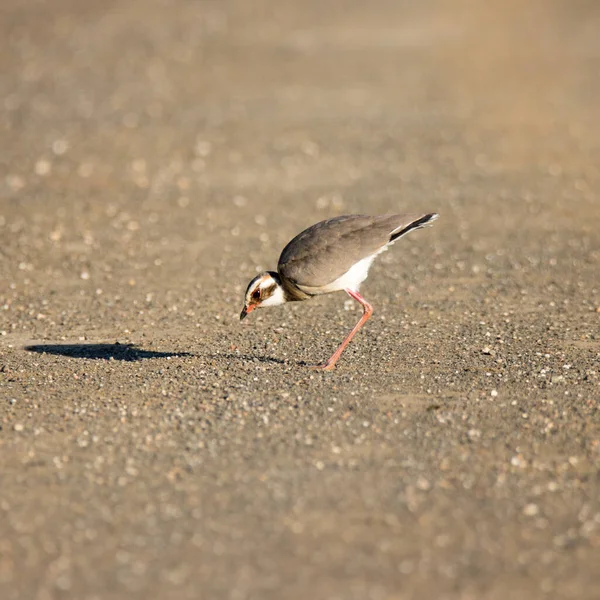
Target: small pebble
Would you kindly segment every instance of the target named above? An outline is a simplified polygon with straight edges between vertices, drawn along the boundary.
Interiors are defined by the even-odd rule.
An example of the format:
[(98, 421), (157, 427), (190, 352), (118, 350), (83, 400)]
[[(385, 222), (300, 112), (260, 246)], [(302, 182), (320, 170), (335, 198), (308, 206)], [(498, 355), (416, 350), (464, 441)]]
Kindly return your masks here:
[(423, 491), (427, 491), (431, 488), (431, 484), (430, 483), (427, 479), (421, 476), (417, 479), (417, 480), (416, 484), (417, 488)]
[(539, 508), (536, 504), (532, 503), (528, 503), (523, 509), (523, 514), (526, 516), (536, 516), (539, 512)]
[(469, 429), (467, 433), (467, 435), (471, 441), (476, 440), (480, 438), (481, 436), (481, 431), (477, 429)]
[(525, 468), (527, 466), (527, 462), (523, 457), (522, 455), (516, 455), (511, 458), (511, 465), (515, 467), (521, 468)]
[(48, 175), (51, 171), (52, 166), (49, 160), (41, 159), (36, 162), (34, 170), (37, 175), (42, 176)]

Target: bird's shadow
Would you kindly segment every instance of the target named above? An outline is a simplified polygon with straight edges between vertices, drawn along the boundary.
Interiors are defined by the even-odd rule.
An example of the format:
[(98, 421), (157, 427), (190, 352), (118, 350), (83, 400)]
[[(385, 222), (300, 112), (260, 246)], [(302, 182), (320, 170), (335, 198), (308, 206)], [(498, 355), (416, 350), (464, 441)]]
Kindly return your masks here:
[(146, 350), (138, 348), (133, 344), (123, 344), (115, 343), (113, 344), (43, 344), (26, 346), (24, 349), (28, 351), (43, 354), (49, 354), (81, 359), (96, 360), (111, 360), (131, 362), (148, 359), (195, 356), (188, 352), (165, 352)]

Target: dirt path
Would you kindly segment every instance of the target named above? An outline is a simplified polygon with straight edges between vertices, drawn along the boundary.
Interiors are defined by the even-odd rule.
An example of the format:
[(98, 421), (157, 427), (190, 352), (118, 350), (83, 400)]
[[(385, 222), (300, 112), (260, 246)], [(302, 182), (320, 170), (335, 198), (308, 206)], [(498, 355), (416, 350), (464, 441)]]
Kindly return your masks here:
[[(467, 2), (163, 1), (82, 2), (5, 0), (0, 11), (0, 282), (0, 596), (3, 600), (132, 599), (330, 600), (600, 598), (600, 74), (600, 12), (595, 2)], [(310, 373), (302, 364), (325, 359), (360, 315), (342, 294), (261, 312), (239, 323), (243, 290), (258, 269), (274, 267), (284, 242), (307, 225), (337, 213), (440, 212), (436, 225), (404, 240), (380, 258), (362, 290), (376, 312), (331, 374)]]

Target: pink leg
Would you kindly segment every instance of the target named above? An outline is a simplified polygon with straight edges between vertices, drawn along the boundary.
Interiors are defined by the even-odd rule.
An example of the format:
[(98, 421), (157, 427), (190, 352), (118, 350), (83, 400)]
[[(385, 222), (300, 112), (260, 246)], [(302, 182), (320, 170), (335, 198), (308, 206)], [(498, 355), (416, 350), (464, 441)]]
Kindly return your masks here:
[(332, 370), (346, 347), (351, 340), (358, 331), (371, 316), (373, 312), (373, 308), (359, 293), (349, 289), (344, 289), (348, 294), (362, 305), (364, 313), (358, 322), (327, 362), (322, 365), (318, 365), (311, 368), (328, 371)]

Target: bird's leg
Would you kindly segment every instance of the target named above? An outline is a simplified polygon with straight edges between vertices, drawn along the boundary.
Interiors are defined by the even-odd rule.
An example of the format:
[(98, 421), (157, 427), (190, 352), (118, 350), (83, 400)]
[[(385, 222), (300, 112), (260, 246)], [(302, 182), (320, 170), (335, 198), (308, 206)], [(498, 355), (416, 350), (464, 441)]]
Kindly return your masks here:
[(363, 308), (363, 314), (358, 322), (327, 362), (322, 365), (318, 365), (312, 368), (327, 371), (332, 370), (346, 347), (351, 340), (358, 331), (371, 316), (373, 312), (372, 306), (357, 292), (346, 288), (345, 290), (350, 296), (361, 304)]

